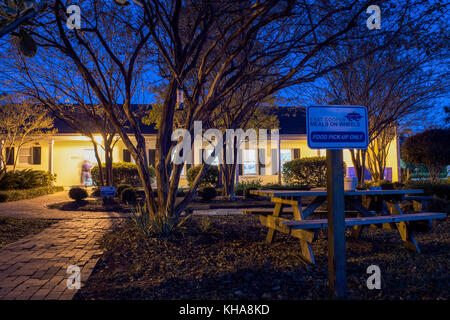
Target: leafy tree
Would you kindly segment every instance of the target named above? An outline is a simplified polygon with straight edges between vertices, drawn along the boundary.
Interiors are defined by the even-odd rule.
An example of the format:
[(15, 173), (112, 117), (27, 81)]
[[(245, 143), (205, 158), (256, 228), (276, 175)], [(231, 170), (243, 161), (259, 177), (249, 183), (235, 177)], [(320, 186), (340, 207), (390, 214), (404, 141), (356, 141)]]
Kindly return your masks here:
[(439, 180), (439, 176), (442, 169), (450, 163), (450, 129), (429, 129), (415, 135), (408, 137), (402, 147), (402, 156), (406, 162), (419, 165), (422, 164), (426, 166), (429, 172), (431, 181), (434, 182)]
[[(56, 130), (53, 130), (53, 119), (45, 108), (40, 105), (27, 101), (23, 101), (19, 103), (8, 102), (0, 106), (0, 141), (4, 141), (0, 145), (1, 147), (0, 158), (2, 165), (2, 175), (7, 171), (6, 162), (11, 155), (11, 151), (14, 146), (15, 152), (12, 169), (14, 171), (16, 166), (20, 149), (26, 144), (35, 141), (43, 139), (44, 136), (53, 134)], [(6, 148), (9, 148), (10, 152), (6, 152)]]

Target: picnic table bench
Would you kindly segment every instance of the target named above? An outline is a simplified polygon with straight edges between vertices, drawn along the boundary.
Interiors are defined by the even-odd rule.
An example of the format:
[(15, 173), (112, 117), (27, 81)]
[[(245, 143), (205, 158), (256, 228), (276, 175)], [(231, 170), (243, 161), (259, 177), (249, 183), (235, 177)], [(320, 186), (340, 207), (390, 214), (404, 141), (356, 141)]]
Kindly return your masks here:
[[(327, 228), (328, 224), (327, 219), (306, 219), (327, 200), (327, 194), (325, 190), (298, 191), (262, 190), (250, 190), (251, 194), (270, 198), (275, 205), (274, 209), (246, 209), (244, 213), (258, 215), (261, 224), (269, 228), (266, 238), (267, 243), (272, 242), (275, 231), (291, 235), (300, 239), (301, 255), (308, 262), (315, 263), (311, 244), (317, 236), (317, 231), (322, 228)], [(357, 212), (357, 218), (345, 218), (345, 225), (353, 227), (352, 236), (357, 239), (365, 226), (379, 226), (389, 229), (397, 229), (406, 247), (419, 253), (420, 250), (409, 226), (409, 222), (414, 221), (429, 220), (447, 218), (445, 213), (424, 212), (404, 215), (398, 203), (408, 195), (422, 194), (424, 190), (353, 190), (344, 192), (345, 201), (348, 206)], [(370, 211), (370, 203), (375, 199), (383, 201), (380, 212)], [(312, 201), (306, 206), (302, 207), (302, 199), (306, 197), (312, 197)], [(287, 214), (292, 215), (293, 219), (285, 218)]]

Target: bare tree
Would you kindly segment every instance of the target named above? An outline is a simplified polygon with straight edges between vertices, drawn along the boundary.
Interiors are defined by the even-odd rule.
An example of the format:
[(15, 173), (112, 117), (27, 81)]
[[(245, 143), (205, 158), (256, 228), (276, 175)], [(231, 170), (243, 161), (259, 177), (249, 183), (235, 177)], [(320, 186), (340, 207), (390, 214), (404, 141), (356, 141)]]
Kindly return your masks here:
[[(381, 134), (384, 147), (390, 146), (386, 138), (390, 137), (394, 126), (402, 123), (411, 116), (430, 108), (434, 99), (448, 92), (449, 82), (445, 72), (436, 61), (442, 58), (442, 42), (435, 43), (435, 29), (423, 30), (429, 26), (427, 21), (431, 20), (435, 23), (443, 18), (442, 14), (438, 13), (431, 16), (423, 16), (422, 24), (410, 24), (410, 34), (399, 38), (383, 50), (367, 56), (351, 65), (335, 70), (324, 77), (325, 81), (318, 90), (323, 92), (318, 102), (325, 102), (337, 99), (343, 104), (367, 106), (369, 118), (369, 142), (376, 141)], [(334, 48), (329, 54), (329, 58), (335, 61), (345, 61), (357, 51), (363, 50), (357, 42), (352, 45)], [(364, 182), (365, 163), (367, 155), (367, 150), (350, 150), (357, 177), (360, 183)], [(377, 147), (368, 150), (379, 153), (371, 156), (371, 160), (388, 155), (385, 151)], [(380, 159), (378, 166), (386, 161)], [(383, 179), (383, 172), (380, 177), (376, 174), (377, 178)], [(377, 44), (367, 44), (372, 47)], [(429, 37), (434, 40), (428, 42)], [(378, 144), (374, 142), (373, 146)]]
[[(167, 221), (162, 233), (169, 233), (174, 223), (192, 199), (199, 183), (207, 168), (203, 167), (185, 198), (178, 205), (175, 201), (182, 165), (172, 163), (171, 156), (176, 142), (171, 140), (177, 106), (177, 91), (182, 89), (185, 99), (185, 115), (182, 127), (192, 133), (194, 121), (204, 119), (210, 115), (238, 88), (271, 72), (271, 79), (246, 98), (242, 105), (250, 108), (282, 89), (296, 84), (310, 82), (337, 68), (351, 63), (368, 54), (377, 50), (378, 46), (362, 50), (343, 62), (324, 60), (322, 55), (348, 37), (366, 42), (385, 32), (384, 40), (388, 41), (397, 36), (408, 19), (409, 4), (399, 6), (393, 14), (387, 30), (370, 34), (365, 24), (366, 10), (371, 1), (344, 1), (337, 7), (326, 1), (315, 2), (270, 0), (266, 1), (159, 1), (133, 1), (138, 4), (120, 10), (110, 1), (81, 1), (84, 12), (82, 29), (69, 31), (65, 29), (65, 1), (56, 0), (46, 22), (31, 31), (39, 45), (64, 55), (77, 70), (91, 89), (98, 103), (104, 110), (137, 164), (139, 174), (143, 183), (147, 204), (152, 218)], [(140, 127), (140, 120), (132, 111), (133, 87), (135, 71), (138, 66), (148, 67), (148, 76), (156, 76), (163, 80), (167, 90), (163, 99), (161, 123), (158, 130), (156, 146), (156, 163), (157, 197), (153, 195), (146, 156), (145, 140)], [(118, 69), (123, 99), (118, 102), (110, 93), (111, 86), (104, 77), (106, 69), (101, 58), (106, 53)], [(131, 140), (119, 119), (118, 112), (125, 115), (135, 141)], [(120, 32), (125, 35), (125, 42), (115, 42), (115, 35)], [(349, 30), (358, 30), (350, 35)]]

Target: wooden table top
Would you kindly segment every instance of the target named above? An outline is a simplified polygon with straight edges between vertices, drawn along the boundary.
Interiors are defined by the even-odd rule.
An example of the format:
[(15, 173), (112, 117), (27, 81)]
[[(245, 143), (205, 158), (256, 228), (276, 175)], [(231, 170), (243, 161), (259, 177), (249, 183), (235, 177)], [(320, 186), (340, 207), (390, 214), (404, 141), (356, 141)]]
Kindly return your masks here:
[[(281, 197), (306, 197), (323, 196), (327, 196), (327, 191), (321, 190), (272, 190), (269, 189), (265, 190), (250, 190), (250, 194), (262, 196), (283, 198)], [(422, 194), (424, 190), (414, 189), (408, 190), (350, 190), (344, 191), (344, 195), (347, 196), (378, 195), (395, 195), (418, 194)]]

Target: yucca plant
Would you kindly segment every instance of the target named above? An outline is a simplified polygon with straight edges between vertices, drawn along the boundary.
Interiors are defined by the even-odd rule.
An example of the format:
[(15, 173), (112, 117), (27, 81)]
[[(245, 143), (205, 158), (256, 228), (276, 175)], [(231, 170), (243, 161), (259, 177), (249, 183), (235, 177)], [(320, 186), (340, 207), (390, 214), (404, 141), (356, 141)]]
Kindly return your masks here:
[(167, 216), (163, 214), (151, 214), (144, 203), (144, 205), (137, 204), (137, 205), (131, 214), (131, 219), (134, 224), (147, 236), (154, 236), (158, 237), (165, 238), (169, 237), (172, 232), (177, 228), (181, 227), (192, 215), (187, 215), (178, 221), (171, 217)]

